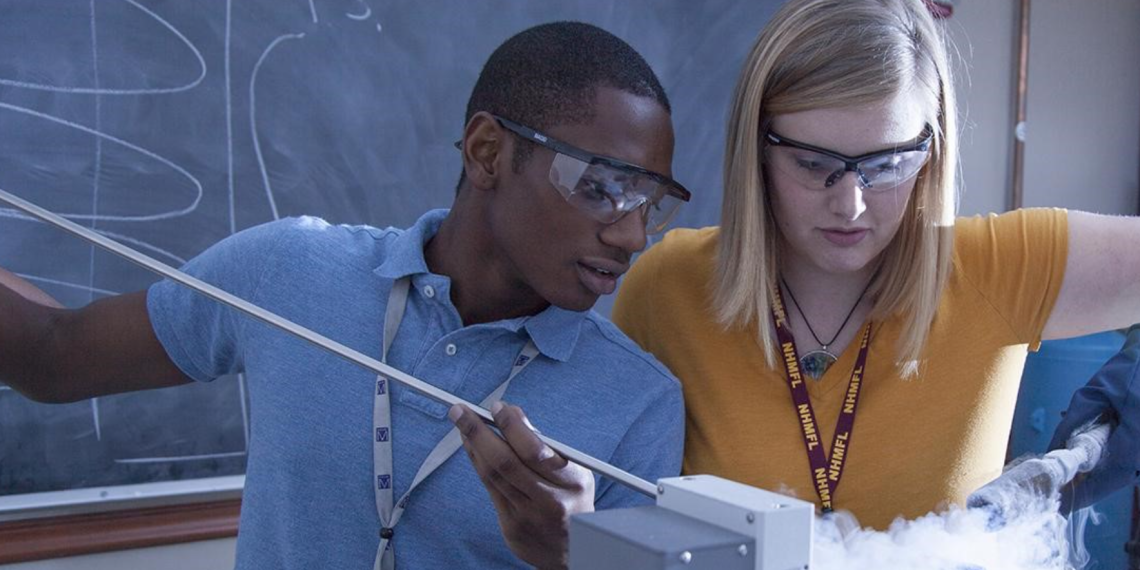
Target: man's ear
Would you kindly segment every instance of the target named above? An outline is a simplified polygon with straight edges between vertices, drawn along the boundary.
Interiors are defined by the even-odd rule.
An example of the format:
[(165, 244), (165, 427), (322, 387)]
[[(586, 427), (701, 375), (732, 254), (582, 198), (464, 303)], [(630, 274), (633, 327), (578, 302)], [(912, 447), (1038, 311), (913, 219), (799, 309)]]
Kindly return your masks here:
[(465, 127), (462, 145), (462, 152), (465, 175), (472, 188), (478, 190), (488, 190), (496, 187), (501, 168), (506, 164), (499, 159), (507, 156), (511, 149), (510, 135), (492, 115), (482, 110), (474, 115)]

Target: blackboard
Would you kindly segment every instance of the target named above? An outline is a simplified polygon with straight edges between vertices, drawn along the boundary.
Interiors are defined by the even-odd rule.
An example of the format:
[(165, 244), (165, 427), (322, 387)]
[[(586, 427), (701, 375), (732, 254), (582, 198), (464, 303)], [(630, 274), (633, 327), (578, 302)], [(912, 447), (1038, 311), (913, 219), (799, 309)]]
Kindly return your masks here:
[[(693, 202), (683, 208), (675, 225), (702, 226), (718, 222), (725, 111), (742, 59), (759, 29), (779, 3), (775, 0), (577, 0), (569, 2), (397, 0), (0, 0), (0, 187), (175, 266), (237, 230), (285, 216), (311, 214), (339, 223), (407, 226), (426, 209), (449, 206), (459, 172), (459, 156), (451, 144), (460, 137), (466, 100), (485, 58), (507, 37), (531, 25), (556, 20), (586, 20), (619, 35), (640, 51), (657, 72), (673, 103), (677, 142), (674, 176), (694, 192)], [(240, 378), (210, 384), (110, 397), (63, 406), (35, 404), (0, 384), (0, 496), (235, 475), (243, 473), (250, 410)], [(69, 306), (80, 306), (106, 295), (143, 289), (155, 276), (9, 209), (0, 209), (0, 265), (29, 279)], [(608, 312), (612, 299), (602, 299), (598, 310)]]

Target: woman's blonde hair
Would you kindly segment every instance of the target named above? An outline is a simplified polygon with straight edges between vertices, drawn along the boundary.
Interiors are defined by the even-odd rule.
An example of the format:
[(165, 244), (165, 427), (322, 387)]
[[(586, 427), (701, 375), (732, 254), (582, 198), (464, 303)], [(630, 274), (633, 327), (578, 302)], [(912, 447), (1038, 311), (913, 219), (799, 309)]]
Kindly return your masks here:
[(877, 321), (896, 314), (904, 317), (896, 361), (905, 377), (915, 372), (951, 266), (956, 193), (957, 145), (956, 118), (947, 45), (940, 25), (935, 22), (923, 0), (793, 0), (784, 5), (762, 31), (746, 59), (734, 95), (728, 125), (724, 169), (725, 186), (717, 270), (713, 285), (713, 302), (717, 320), (726, 327), (756, 326), (769, 367), (779, 360), (769, 313), (781, 266), (777, 224), (773, 218), (763, 172), (763, 149), (761, 140), (774, 115), (818, 109), (880, 104), (901, 93), (915, 93), (927, 99), (928, 121), (935, 129), (930, 158), (918, 175), (911, 199), (897, 233), (882, 254), (880, 269), (869, 289), (875, 301), (870, 319)]

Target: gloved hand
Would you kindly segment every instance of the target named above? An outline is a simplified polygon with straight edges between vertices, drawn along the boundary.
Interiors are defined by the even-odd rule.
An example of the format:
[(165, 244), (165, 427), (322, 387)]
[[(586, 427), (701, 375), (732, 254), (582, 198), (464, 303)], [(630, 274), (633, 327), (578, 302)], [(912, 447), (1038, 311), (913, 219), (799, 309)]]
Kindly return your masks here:
[(1098, 418), (1110, 421), (1115, 427), (1108, 441), (1106, 455), (1093, 471), (1084, 478), (1076, 481), (1062, 492), (1062, 513), (1090, 506), (1111, 493), (1129, 485), (1140, 482), (1140, 378), (1140, 323), (1129, 328), (1122, 350), (1112, 357), (1091, 379), (1085, 386), (1076, 391), (1062, 421), (1054, 433), (1049, 450), (1064, 447), (1073, 431)]

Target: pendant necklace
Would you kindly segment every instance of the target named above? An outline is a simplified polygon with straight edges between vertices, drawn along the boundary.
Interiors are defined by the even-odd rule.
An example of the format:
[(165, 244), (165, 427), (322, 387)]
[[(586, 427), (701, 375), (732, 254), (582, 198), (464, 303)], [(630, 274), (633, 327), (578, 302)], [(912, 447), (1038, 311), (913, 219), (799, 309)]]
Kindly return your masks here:
[(805, 324), (813, 338), (821, 347), (808, 352), (799, 359), (801, 371), (814, 380), (819, 380), (837, 360), (837, 356), (828, 350), (829, 346), (837, 339), (846, 326), (853, 314), (865, 295), (874, 279), (870, 280), (854, 304), (834, 336), (827, 342), (821, 341), (808, 320), (787, 283), (781, 275), (780, 280), (797, 310), (803, 319)]

